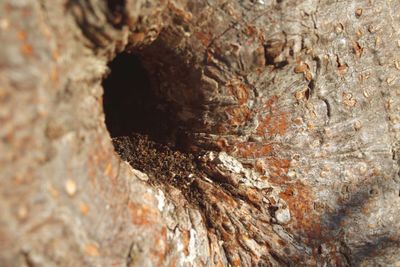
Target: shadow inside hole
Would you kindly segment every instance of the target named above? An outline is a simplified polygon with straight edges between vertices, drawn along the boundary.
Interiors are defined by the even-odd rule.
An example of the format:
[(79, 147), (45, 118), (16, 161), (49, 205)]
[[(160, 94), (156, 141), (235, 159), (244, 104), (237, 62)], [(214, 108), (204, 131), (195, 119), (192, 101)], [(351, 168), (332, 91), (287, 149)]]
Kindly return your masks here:
[(120, 53), (109, 65), (111, 72), (109, 76), (104, 79), (103, 84), (104, 91), (103, 102), (103, 106), (105, 114), (105, 122), (108, 130), (112, 138), (123, 136), (128, 136), (134, 133), (149, 135), (153, 139), (159, 141), (164, 141), (170, 130), (173, 126), (171, 125), (166, 107), (153, 92), (152, 87), (151, 78), (143, 66), (139, 55), (128, 53)]

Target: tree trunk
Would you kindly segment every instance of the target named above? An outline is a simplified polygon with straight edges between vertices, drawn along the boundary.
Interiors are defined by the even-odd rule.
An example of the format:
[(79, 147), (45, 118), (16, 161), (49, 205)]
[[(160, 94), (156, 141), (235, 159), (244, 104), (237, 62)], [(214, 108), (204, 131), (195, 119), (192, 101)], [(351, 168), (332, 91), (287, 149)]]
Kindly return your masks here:
[(400, 155), (400, 0), (303, 0), (235, 0), (229, 1), (199, 0), (1, 0), (0, 5), (0, 209), (0, 266), (397, 266), (400, 262), (400, 179), (399, 175)]

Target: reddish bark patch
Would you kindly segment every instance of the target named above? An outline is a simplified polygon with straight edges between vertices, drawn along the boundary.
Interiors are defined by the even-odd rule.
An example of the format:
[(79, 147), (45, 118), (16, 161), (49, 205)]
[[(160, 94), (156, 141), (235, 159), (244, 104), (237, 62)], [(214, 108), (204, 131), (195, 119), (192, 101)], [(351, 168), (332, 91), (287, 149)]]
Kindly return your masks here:
[(268, 168), (269, 173), (271, 180), (272, 181), (278, 183), (282, 182), (282, 180), (286, 180), (287, 179), (286, 175), (288, 171), (290, 166), (290, 162), (288, 159), (268, 158), (266, 161)]
[(184, 253), (187, 257), (189, 254), (189, 244), (190, 238), (189, 231), (183, 231), (182, 234), (182, 239), (184, 247), (183, 250)]
[(287, 114), (281, 111), (276, 107), (276, 103), (279, 97), (276, 96), (272, 96), (264, 105), (264, 112), (261, 112), (267, 115), (259, 116), (259, 124), (256, 130), (256, 134), (260, 136), (264, 136), (265, 134), (272, 135), (277, 134), (281, 135), (285, 134), (286, 130), (288, 126), (287, 118)]
[(227, 86), (228, 89), (230, 94), (234, 96), (238, 102), (238, 104), (242, 105), (246, 103), (248, 101), (249, 97), (249, 89), (243, 84), (239, 82), (235, 82), (237, 83), (228, 83)]
[(29, 57), (33, 55), (34, 53), (34, 51), (32, 45), (31, 45), (27, 43), (26, 43), (21, 46), (21, 50), (22, 54)]
[(280, 112), (282, 113), (271, 112), (271, 113), (262, 118), (260, 118), (260, 122), (259, 125), (256, 130), (257, 135), (263, 136), (265, 134), (273, 135), (275, 134), (284, 135), (286, 131), (287, 127), (287, 122), (286, 113)]
[(157, 259), (158, 260), (156, 266), (161, 266), (165, 259), (165, 257), (167, 249), (167, 231), (166, 227), (163, 227), (160, 232), (160, 234), (157, 239), (158, 240), (155, 247), (153, 248), (152, 253), (151, 253), (153, 257), (152, 258), (156, 260)]
[(242, 125), (248, 121), (251, 115), (251, 113), (247, 106), (236, 106), (232, 107), (228, 107), (226, 110), (226, 112), (229, 116), (229, 125), (238, 126)]
[(210, 43), (211, 39), (211, 35), (208, 33), (201, 32), (197, 32), (193, 34), (195, 35), (195, 37), (199, 40), (204, 47), (207, 47)]
[(242, 158), (248, 158), (246, 159), (255, 158), (259, 158), (264, 157), (269, 155), (272, 150), (273, 150), (272, 145), (268, 144), (260, 143), (253, 143), (246, 142), (242, 143), (239, 143), (235, 145), (237, 152), (233, 154)]
[(292, 226), (296, 232), (299, 232), (303, 234), (308, 237), (310, 244), (313, 240), (317, 240), (321, 241), (323, 237), (320, 218), (315, 214), (313, 209), (315, 197), (313, 192), (311, 188), (297, 180), (294, 184), (289, 184), (286, 186), (286, 190), (280, 193), (280, 197), (285, 200), (289, 207), (292, 219)]
[(149, 207), (145, 205), (129, 202), (128, 207), (130, 210), (131, 216), (131, 220), (132, 224), (139, 225), (145, 225), (152, 224), (156, 222), (157, 222), (157, 212)]

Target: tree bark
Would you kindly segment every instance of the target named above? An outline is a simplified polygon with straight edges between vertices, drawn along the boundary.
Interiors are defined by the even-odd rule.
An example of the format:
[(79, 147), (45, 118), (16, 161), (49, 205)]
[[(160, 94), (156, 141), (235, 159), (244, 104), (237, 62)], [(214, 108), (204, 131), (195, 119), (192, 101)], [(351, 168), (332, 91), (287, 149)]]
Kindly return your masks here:
[[(400, 67), (400, 0), (303, 0), (231, 0), (127, 0), (123, 1), (77, 0), (1, 0), (0, 5), (0, 199), (0, 266), (396, 266), (400, 261), (400, 184), (400, 82), (398, 75)], [(112, 67), (114, 57), (125, 54), (137, 57), (148, 75), (152, 119), (145, 118), (141, 129), (141, 109), (110, 116), (106, 95), (118, 82), (106, 87), (108, 77), (118, 72)], [(120, 82), (130, 92), (119, 97), (129, 108), (145, 101), (130, 93), (143, 85)]]

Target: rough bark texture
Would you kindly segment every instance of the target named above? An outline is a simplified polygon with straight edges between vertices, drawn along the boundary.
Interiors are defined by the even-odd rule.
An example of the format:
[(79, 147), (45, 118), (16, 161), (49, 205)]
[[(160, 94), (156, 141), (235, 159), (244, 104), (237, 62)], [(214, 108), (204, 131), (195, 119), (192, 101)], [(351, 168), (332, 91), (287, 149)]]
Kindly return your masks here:
[[(399, 185), (400, 143), (400, 2), (396, 0), (275, 0), (204, 0), (127, 0), (123, 1), (77, 0), (0, 0), (0, 7), (0, 251), (0, 266), (398, 266), (400, 262)], [(150, 91), (165, 119), (153, 118), (140, 135), (115, 134), (112, 140), (106, 126), (102, 100), (104, 80), (109, 72), (107, 65), (120, 52), (137, 54), (149, 75)], [(124, 124), (131, 118), (139, 118), (134, 114), (124, 114)]]

